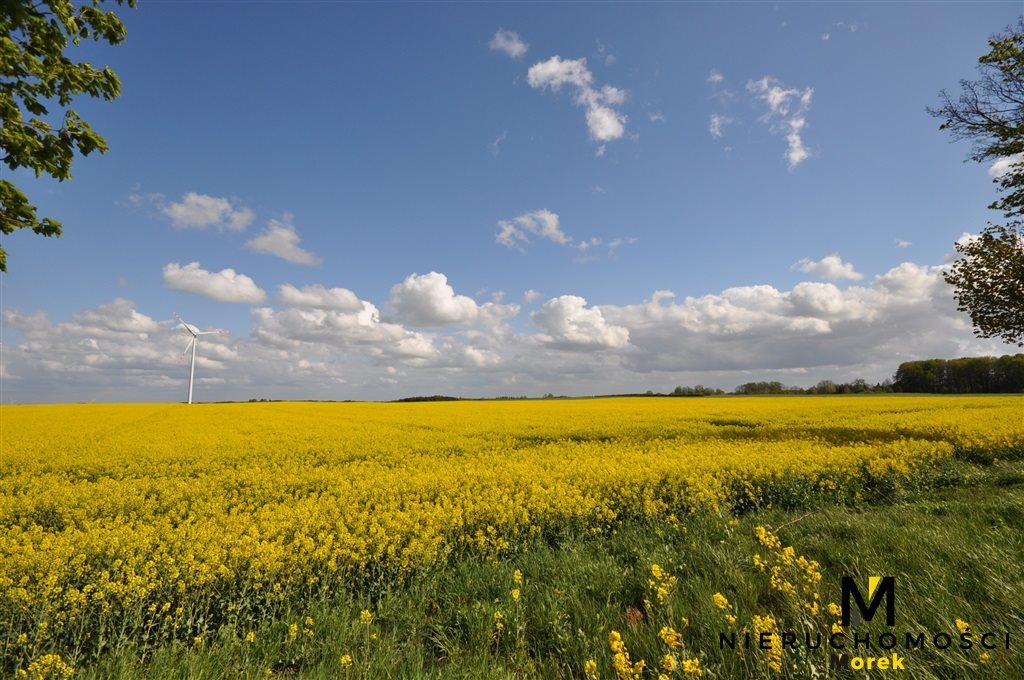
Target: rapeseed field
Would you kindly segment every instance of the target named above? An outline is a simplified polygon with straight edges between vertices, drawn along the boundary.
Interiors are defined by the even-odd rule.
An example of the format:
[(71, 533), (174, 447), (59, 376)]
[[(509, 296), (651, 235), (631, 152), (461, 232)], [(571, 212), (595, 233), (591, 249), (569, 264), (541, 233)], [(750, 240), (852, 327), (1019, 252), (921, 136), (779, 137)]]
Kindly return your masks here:
[[(634, 525), (682, 530), (697, 517), (728, 518), (823, 505), (859, 506), (958, 481), (956, 462), (990, 463), (1024, 453), (1024, 409), (1019, 397), (658, 398), (381, 404), (376, 403), (0, 406), (0, 645), (4, 674), (68, 677), (111, 652), (200, 646), (231, 628), (244, 646), (257, 642), (256, 624), (307, 603), (324, 602), (338, 592), (380, 592), (463, 558), (501, 565), (538, 542), (603, 541)], [(618, 631), (608, 631), (612, 669), (620, 678), (712, 672), (697, 657), (667, 644), (658, 667), (635, 667)], [(794, 554), (761, 527), (756, 539), (787, 568), (799, 562), (806, 584), (794, 579), (787, 588), (811, 587), (819, 563)], [(653, 563), (646, 603), (634, 616), (642, 619), (665, 603), (683, 573), (669, 574)], [(508, 583), (512, 611), (533, 585), (517, 571)], [(316, 636), (313, 618), (287, 624), (291, 642)], [(492, 635), (517, 636), (505, 610), (492, 613)], [(568, 675), (595, 677), (599, 661), (590, 659)], [(350, 655), (336, 659), (339, 674), (358, 671)], [(775, 650), (764, 672), (781, 672), (781, 652)], [(826, 602), (808, 601), (800, 605), (822, 617)], [(725, 617), (734, 615), (723, 595), (713, 603)], [(377, 624), (368, 608), (359, 617), (367, 631)], [(774, 619), (757, 618), (754, 630), (771, 630)], [(677, 630), (666, 624), (663, 636), (676, 641)]]

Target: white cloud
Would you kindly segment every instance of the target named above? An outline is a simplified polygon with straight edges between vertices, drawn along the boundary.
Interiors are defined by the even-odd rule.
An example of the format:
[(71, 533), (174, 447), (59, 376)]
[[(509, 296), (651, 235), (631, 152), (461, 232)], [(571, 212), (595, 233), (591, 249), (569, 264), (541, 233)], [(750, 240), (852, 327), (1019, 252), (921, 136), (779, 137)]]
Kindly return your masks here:
[(607, 106), (596, 105), (587, 107), (586, 119), (591, 136), (594, 140), (605, 142), (621, 138), (625, 130), (626, 117)]
[(786, 155), (790, 168), (795, 167), (808, 158), (811, 154), (804, 145), (801, 136), (801, 132), (807, 121), (802, 117), (797, 117), (788, 120), (789, 131), (786, 136), (786, 140), (788, 146)]
[(344, 288), (332, 288), (328, 289), (318, 284), (306, 286), (300, 289), (290, 284), (284, 284), (278, 287), (278, 297), (283, 304), (293, 307), (298, 307), (335, 310), (347, 312), (359, 312), (362, 308), (362, 303), (352, 291)]
[(902, 239), (895, 239), (895, 247), (901, 249), (910, 247), (913, 244), (910, 241)]
[(548, 88), (558, 93), (564, 85), (570, 85), (578, 89), (590, 88), (594, 77), (587, 67), (586, 57), (574, 60), (565, 60), (556, 55), (543, 62), (539, 62), (530, 67), (527, 76), (529, 85), (534, 88)]
[(830, 39), (830, 35), (828, 32), (824, 32), (826, 33), (821, 34), (821, 40), (823, 41), (827, 41)]
[(125, 333), (144, 338), (160, 329), (159, 324), (151, 318), (135, 310), (132, 301), (122, 298), (117, 298), (111, 303), (78, 313), (73, 316), (69, 326), (79, 332), (97, 336), (106, 336), (110, 333)]
[(399, 319), (416, 326), (443, 326), (451, 324), (472, 323), (477, 319), (479, 312), (478, 304), (470, 297), (463, 295), (457, 295), (444, 274), (433, 271), (425, 275), (411, 274), (403, 282), (392, 287), (390, 303), (395, 310)]
[(496, 32), (489, 43), (489, 46), (492, 51), (499, 51), (514, 59), (520, 58), (527, 52), (529, 45), (515, 32), (502, 29)]
[(627, 95), (624, 90), (612, 86), (606, 85), (601, 88), (601, 99), (608, 104), (615, 105), (620, 105), (624, 103)]
[(783, 87), (778, 80), (770, 76), (765, 76), (759, 80), (747, 82), (747, 90), (766, 105), (768, 110), (761, 118), (762, 122), (768, 125), (772, 133), (785, 135), (787, 146), (786, 156), (790, 169), (794, 168), (812, 155), (803, 142), (802, 134), (807, 124), (805, 113), (810, 109), (814, 91), (811, 87), (801, 90)]
[(988, 170), (988, 175), (993, 178), (997, 179), (1010, 172), (1019, 173), (1024, 172), (1024, 167), (1019, 166), (1024, 160), (1024, 153), (1020, 153), (998, 159), (991, 164)]
[(310, 266), (318, 265), (322, 259), (314, 254), (299, 247), (300, 239), (292, 222), (292, 216), (286, 212), (282, 220), (272, 219), (267, 223), (267, 228), (257, 236), (246, 243), (246, 247), (254, 252), (273, 255), (292, 263)]
[(251, 278), (230, 268), (224, 269), (219, 272), (210, 272), (202, 269), (198, 262), (193, 262), (183, 267), (178, 263), (172, 262), (163, 267), (163, 282), (166, 287), (179, 291), (193, 293), (224, 302), (233, 302), (255, 304), (265, 302), (266, 294)]
[(528, 289), (523, 296), (523, 300), (524, 304), (529, 304), (541, 297), (541, 293), (539, 291), (532, 289)]
[(601, 306), (608, 321), (629, 328), (630, 344), (639, 350), (628, 355), (628, 364), (639, 371), (716, 369), (721, 370), (757, 370), (829, 367), (833, 376), (863, 365), (873, 365), (877, 379), (892, 372), (900, 361), (933, 356), (956, 356), (997, 351), (998, 343), (983, 343), (971, 337), (969, 319), (957, 312), (949, 289), (942, 279), (943, 268), (905, 263), (875, 278), (869, 286), (854, 286), (844, 291), (829, 283), (803, 282), (787, 292), (763, 285), (728, 289), (719, 294), (685, 298), (681, 303), (670, 302), (672, 295), (662, 290), (649, 302), (621, 307)]
[(856, 272), (852, 263), (844, 262), (838, 253), (834, 253), (814, 262), (808, 258), (804, 258), (793, 265), (791, 269), (798, 270), (805, 273), (811, 273), (829, 280), (838, 280), (842, 279), (853, 280), (859, 280), (863, 278), (862, 274)]
[(588, 68), (586, 58), (568, 60), (556, 55), (543, 62), (539, 62), (530, 67), (526, 78), (530, 86), (537, 89), (549, 89), (554, 92), (560, 92), (565, 85), (575, 89), (575, 100), (578, 105), (586, 108), (586, 120), (591, 139), (603, 143), (617, 140), (624, 136), (628, 116), (612, 108), (624, 103), (627, 94), (623, 90), (606, 85), (598, 89), (593, 86), (594, 76)]
[(497, 223), (499, 230), (496, 236), (496, 242), (507, 247), (521, 248), (522, 244), (529, 243), (529, 234), (536, 235), (560, 245), (568, 245), (572, 239), (561, 230), (559, 215), (546, 209), (542, 209), (520, 215), (510, 220), (501, 220)]
[(761, 80), (748, 82), (747, 89), (765, 102), (770, 111), (765, 115), (766, 120), (769, 116), (787, 117), (793, 108), (797, 114), (809, 108), (813, 94), (813, 88), (807, 88), (802, 91), (793, 88), (789, 89), (783, 88), (777, 79), (766, 75)]
[(650, 112), (648, 115), (650, 122), (665, 122), (666, 120), (665, 116), (660, 112)]
[(531, 314), (531, 319), (548, 334), (542, 340), (546, 344), (562, 349), (613, 349), (625, 347), (629, 342), (629, 331), (623, 327), (609, 324), (598, 307), (586, 308), (587, 303), (584, 298), (572, 295), (563, 295), (545, 302), (541, 309)]
[(972, 243), (980, 238), (980, 234), (975, 234), (967, 232), (962, 232), (961, 236), (954, 242), (958, 245), (965, 246)]
[(720, 71), (716, 69), (712, 69), (709, 74), (706, 80), (714, 85), (722, 83), (725, 79), (723, 75)]
[[(476, 321), (444, 328), (443, 334), (413, 331), (396, 322), (384, 321), (375, 304), (360, 300), (356, 309), (349, 294), (316, 285), (290, 291), (288, 309), (253, 308), (249, 333), (204, 336), (197, 359), (197, 393), (200, 399), (294, 398), (365, 399), (440, 393), (479, 396), (555, 393), (584, 394), (671, 389), (675, 384), (700, 383), (729, 388), (748, 380), (775, 379), (809, 385), (821, 379), (848, 380), (861, 376), (873, 382), (890, 376), (902, 360), (1015, 352), (1017, 348), (973, 337), (969, 317), (957, 311), (950, 287), (941, 279), (945, 267), (906, 262), (866, 282), (842, 289), (828, 282), (803, 281), (784, 291), (769, 285), (732, 287), (713, 294), (677, 298), (668, 290), (655, 291), (649, 299), (634, 304), (589, 306), (582, 296), (564, 295), (547, 301), (532, 317), (537, 329), (514, 331), (506, 322), (519, 312), (519, 306), (491, 302), (476, 306)], [(187, 388), (188, 364), (179, 356), (188, 339), (172, 320), (158, 321), (122, 298), (105, 305), (80, 311), (64, 322), (52, 322), (43, 312), (25, 313), (6, 307), (1, 314), (16, 341), (5, 345), (3, 371), (6, 398), (20, 401), (141, 400), (181, 401)], [(472, 316), (471, 307), (439, 276), (425, 285), (428, 315), (434, 321)], [(524, 305), (539, 299), (536, 292), (527, 292)], [(188, 319), (206, 328), (211, 319)], [(346, 309), (324, 308), (338, 302)]]
[[(253, 221), (254, 213), (246, 207), (235, 207), (229, 199), (189, 192), (184, 195), (181, 201), (163, 206), (161, 211), (170, 218), (176, 228), (195, 228), (199, 229), (216, 228), (221, 230), (242, 231)], [(161, 194), (147, 194), (143, 198), (147, 196), (157, 196), (163, 199)], [(135, 203), (134, 197), (128, 198)]]
[(260, 307), (253, 310), (253, 336), (259, 343), (286, 350), (296, 350), (303, 347), (317, 346), (355, 350), (374, 358), (389, 361), (427, 359), (436, 355), (436, 350), (429, 336), (409, 331), (397, 324), (382, 321), (378, 309), (371, 303), (363, 301), (358, 312), (344, 312), (333, 310), (292, 308), (281, 311)]
[(713, 138), (718, 139), (722, 137), (724, 126), (733, 121), (732, 119), (720, 114), (714, 113), (710, 115), (709, 124), (709, 132)]

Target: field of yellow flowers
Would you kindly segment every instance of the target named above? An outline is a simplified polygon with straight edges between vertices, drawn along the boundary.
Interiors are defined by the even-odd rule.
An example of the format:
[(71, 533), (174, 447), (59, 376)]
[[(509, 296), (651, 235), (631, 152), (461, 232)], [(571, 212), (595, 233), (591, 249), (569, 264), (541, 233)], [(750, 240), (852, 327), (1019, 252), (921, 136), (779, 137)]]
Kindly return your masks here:
[(231, 621), (261, 618), (292, 601), (314, 599), (344, 588), (379, 587), (464, 554), (498, 561), (537, 536), (609, 535), (630, 519), (684, 522), (691, 515), (741, 513), (761, 508), (797, 508), (824, 501), (846, 503), (898, 494), (936, 476), (951, 459), (985, 461), (1024, 454), (1024, 411), (1020, 397), (875, 396), (863, 398), (658, 398), (382, 404), (358, 403), (0, 406), (0, 675), (32, 665), (54, 675), (124, 644), (163, 645), (204, 639)]

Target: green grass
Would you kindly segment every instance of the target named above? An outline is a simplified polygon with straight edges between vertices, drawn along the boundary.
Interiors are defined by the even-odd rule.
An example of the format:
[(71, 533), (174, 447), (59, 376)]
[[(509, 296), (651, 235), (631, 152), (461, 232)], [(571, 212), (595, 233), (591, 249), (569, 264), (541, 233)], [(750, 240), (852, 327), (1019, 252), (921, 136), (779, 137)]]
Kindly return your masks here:
[[(318, 601), (296, 603), (257, 625), (230, 624), (199, 645), (180, 642), (151, 649), (125, 647), (79, 666), (76, 678), (258, 678), (270, 671), (278, 678), (580, 678), (587, 659), (596, 659), (601, 677), (613, 678), (608, 632), (619, 630), (633, 660), (646, 659), (651, 679), (666, 648), (657, 635), (665, 624), (683, 630), (687, 656), (698, 656), (708, 678), (778, 677), (765, 668), (763, 652), (719, 650), (718, 634), (731, 629), (711, 599), (719, 591), (733, 604), (738, 627), (750, 626), (753, 614), (775, 613), (783, 629), (802, 625), (795, 602), (770, 587), (768, 577), (753, 565), (752, 555), (766, 552), (753, 535), (758, 524), (776, 529), (783, 544), (821, 565), (823, 602), (840, 602), (840, 576), (853, 575), (862, 584), (870, 574), (896, 576), (896, 630), (956, 633), (955, 619), (970, 621), (975, 631), (1010, 631), (1011, 650), (993, 649), (986, 664), (979, 661), (979, 650), (896, 650), (906, 661), (905, 672), (846, 672), (840, 677), (975, 678), (1024, 678), (1024, 461), (980, 465), (959, 464), (932, 480), (934, 488), (860, 507), (839, 506), (785, 510), (762, 508), (740, 516), (693, 516), (681, 519), (682, 528), (629, 522), (608, 535), (536, 538), (525, 551), (494, 561), (459, 555), (442, 567), (412, 574), (401, 583), (378, 587), (363, 584)], [(786, 650), (783, 677), (811, 677), (814, 669), (827, 669), (828, 653), (795, 654)], [(653, 596), (646, 585), (654, 562), (679, 579), (665, 604), (644, 605)], [(526, 577), (519, 602), (511, 598), (515, 568)], [(504, 629), (496, 637), (494, 611), (502, 611)], [(363, 608), (374, 612), (370, 626), (358, 623)], [(857, 630), (885, 631), (877, 620)], [(643, 620), (627, 621), (630, 607), (643, 614)], [(313, 618), (312, 636), (302, 633), (306, 617)], [(339, 661), (343, 654), (351, 655), (352, 665), (344, 670)], [(289, 625), (297, 624), (298, 637), (289, 641)]]

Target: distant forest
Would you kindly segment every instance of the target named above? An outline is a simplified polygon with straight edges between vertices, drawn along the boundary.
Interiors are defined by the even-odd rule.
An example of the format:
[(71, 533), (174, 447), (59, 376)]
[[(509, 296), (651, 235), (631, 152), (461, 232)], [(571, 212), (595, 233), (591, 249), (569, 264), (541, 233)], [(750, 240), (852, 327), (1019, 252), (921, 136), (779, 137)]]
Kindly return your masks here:
[(906, 362), (899, 366), (893, 380), (894, 390), (905, 392), (947, 393), (1012, 393), (1024, 391), (1024, 354), (993, 357), (963, 358), (946, 360), (940, 359)]
[[(809, 388), (788, 387), (777, 381), (750, 382), (739, 386), (733, 391), (737, 394), (851, 394), (877, 392), (936, 393), (948, 394), (993, 393), (1015, 393), (1024, 392), (1024, 354), (987, 357), (948, 359), (932, 359), (901, 363), (892, 379), (871, 385), (862, 379), (842, 383), (824, 380)], [(675, 394), (692, 394), (692, 388), (676, 388)]]

